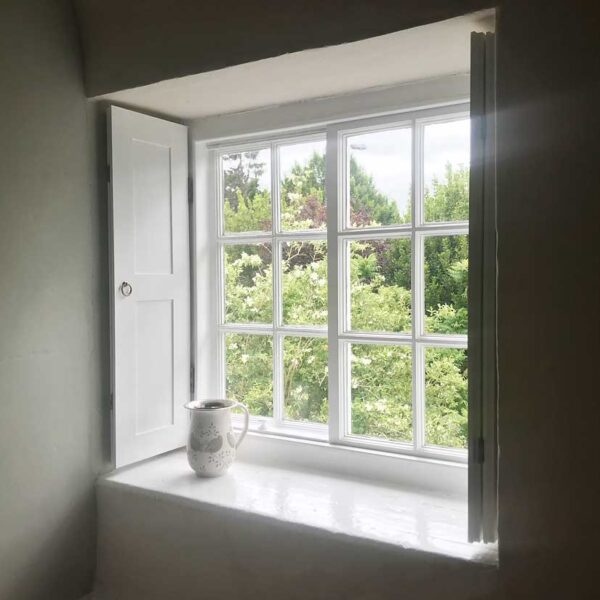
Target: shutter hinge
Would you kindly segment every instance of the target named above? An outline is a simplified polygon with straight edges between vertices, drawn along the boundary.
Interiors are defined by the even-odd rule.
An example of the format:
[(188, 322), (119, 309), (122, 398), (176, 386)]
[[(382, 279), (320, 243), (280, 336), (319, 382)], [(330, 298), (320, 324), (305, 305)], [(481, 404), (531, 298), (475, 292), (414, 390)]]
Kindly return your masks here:
[(188, 177), (188, 201), (190, 204), (193, 203), (193, 179), (192, 177)]
[(484, 440), (481, 436), (475, 440), (474, 453), (474, 462), (477, 464), (483, 464), (485, 457), (485, 447)]
[(190, 393), (193, 395), (195, 392), (195, 369), (194, 365), (190, 365)]

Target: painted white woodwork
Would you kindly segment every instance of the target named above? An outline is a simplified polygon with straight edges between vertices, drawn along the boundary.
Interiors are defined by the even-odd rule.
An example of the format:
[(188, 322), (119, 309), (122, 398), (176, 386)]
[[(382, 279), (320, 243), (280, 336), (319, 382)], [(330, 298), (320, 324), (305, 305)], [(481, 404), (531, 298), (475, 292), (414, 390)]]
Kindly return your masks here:
[(497, 379), (496, 300), (497, 288), (496, 165), (495, 48), (495, 33), (473, 33), (471, 40), (472, 49), (471, 82), (471, 125), (470, 212), (471, 236), (469, 254), (469, 348), (468, 360), (469, 380), (469, 541), (495, 542), (497, 538), (498, 516), (497, 488), (498, 484)]
[[(432, 235), (469, 235), (469, 221), (442, 223), (424, 221), (424, 152), (423, 147), (424, 129), (428, 124), (466, 119), (469, 115), (469, 105), (463, 99), (448, 105), (412, 110), (397, 110), (392, 114), (343, 121), (330, 114), (332, 122), (306, 129), (259, 133), (255, 136), (221, 140), (205, 145), (195, 144), (197, 174), (208, 170), (214, 174), (213, 181), (202, 186), (202, 194), (207, 200), (196, 202), (196, 210), (209, 211), (203, 204), (211, 204), (215, 226), (210, 234), (218, 253), (214, 260), (217, 278), (206, 269), (198, 272), (199, 281), (212, 277), (216, 284), (216, 327), (212, 329), (213, 345), (218, 348), (218, 366), (209, 370), (199, 365), (202, 382), (219, 378), (215, 386), (219, 396), (226, 396), (225, 335), (233, 333), (273, 336), (273, 417), (251, 417), (251, 429), (262, 433), (322, 441), (353, 447), (464, 463), (468, 460), (466, 450), (428, 445), (425, 439), (425, 348), (430, 347), (467, 348), (467, 335), (433, 335), (424, 330), (424, 241)], [(410, 224), (363, 228), (349, 228), (346, 184), (346, 139), (353, 134), (384, 130), (408, 126), (416, 139), (411, 151), (414, 184), (413, 218)], [(412, 239), (413, 323), (411, 334), (396, 333), (358, 332), (350, 329), (349, 273), (348, 244), (354, 240)], [(392, 441), (353, 434), (350, 427), (351, 402), (350, 350), (351, 343), (404, 345), (411, 348), (413, 364), (413, 438), (411, 442)], [(284, 231), (280, 228), (278, 159), (281, 146), (323, 139), (327, 140), (326, 161), (327, 230)], [(221, 156), (231, 152), (252, 151), (260, 148), (270, 148), (270, 161), (273, 224), (272, 231), (227, 233), (224, 226), (224, 203), (219, 174)], [(328, 256), (328, 327), (286, 325), (282, 318), (281, 247), (289, 240), (327, 240)], [(273, 291), (273, 324), (229, 323), (225, 321), (225, 290), (223, 248), (228, 244), (257, 243), (267, 242), (274, 248)], [(327, 337), (329, 357), (329, 424), (289, 421), (284, 418), (283, 376), (283, 341), (286, 335), (300, 335), (313, 338)], [(198, 318), (206, 340), (207, 329), (203, 322), (214, 320), (215, 314), (206, 312)], [(208, 215), (196, 220), (200, 227)]]
[[(469, 75), (461, 75), (408, 84), (394, 89), (378, 90), (198, 120), (191, 124), (195, 171), (196, 274), (198, 399), (225, 393), (225, 377), (223, 336), (227, 333), (261, 334), (274, 336), (275, 377), (281, 364), (279, 338), (289, 334), (329, 338), (330, 361), (329, 378), (329, 425), (294, 423), (275, 418), (252, 417), (251, 433), (243, 450), (263, 459), (265, 465), (296, 466), (306, 469), (338, 471), (343, 464), (345, 474), (365, 478), (369, 472), (409, 487), (434, 486), (447, 490), (466, 489), (467, 459), (469, 476), (480, 477), (472, 446), (470, 460), (464, 450), (438, 448), (426, 445), (423, 430), (424, 351), (429, 347), (469, 348), (469, 358), (474, 350), (466, 335), (437, 335), (424, 331), (422, 319), (424, 282), (422, 277), (423, 243), (428, 236), (470, 234), (471, 222), (429, 223), (423, 220), (423, 142), (425, 126), (433, 121), (467, 117), (469, 113)], [(277, 147), (291, 140), (327, 137), (327, 166), (328, 230), (282, 231), (277, 228), (277, 201), (273, 203), (275, 229), (271, 232), (225, 233), (217, 172), (218, 154), (261, 147), (271, 147), (271, 175), (277, 174)], [(221, 249), (227, 243), (271, 242), (275, 245), (297, 239), (327, 239), (329, 267), (329, 329), (306, 326), (292, 326), (281, 323), (279, 301), (275, 302), (274, 324), (225, 323)], [(340, 178), (344, 134), (358, 127), (386, 126), (409, 121), (414, 130), (413, 177), (415, 191), (413, 223), (368, 230), (346, 228), (338, 203), (344, 178)], [(402, 344), (414, 348), (415, 364), (414, 405), (415, 429), (412, 444), (400, 444), (348, 435), (345, 429), (349, 395), (344, 353), (350, 343)], [(344, 256), (342, 251), (350, 240), (401, 237), (414, 238), (413, 265), (415, 324), (410, 334), (389, 334), (349, 331), (346, 325), (347, 308), (343, 295)], [(470, 413), (481, 416), (490, 435), (488, 456), (497, 449), (495, 405), (490, 405), (483, 415), (471, 403)], [(485, 496), (494, 500), (497, 492), (494, 459), (489, 464)], [(274, 417), (280, 417), (281, 387), (274, 385)], [(468, 518), (481, 525), (481, 494)], [(496, 503), (492, 500), (488, 530), (495, 534)], [(274, 276), (274, 295), (278, 300), (282, 289)], [(495, 236), (488, 237), (488, 246), (495, 244)], [(489, 113), (489, 127), (493, 126), (493, 113)], [(494, 308), (487, 307), (488, 314), (494, 314)], [(278, 187), (273, 183), (275, 201)], [(216, 344), (218, 352), (210, 351)]]
[(183, 406), (190, 398), (190, 300), (187, 127), (112, 106), (108, 119), (110, 176), (111, 290), (112, 325), (111, 329), (113, 457), (116, 468), (184, 445), (188, 418)]

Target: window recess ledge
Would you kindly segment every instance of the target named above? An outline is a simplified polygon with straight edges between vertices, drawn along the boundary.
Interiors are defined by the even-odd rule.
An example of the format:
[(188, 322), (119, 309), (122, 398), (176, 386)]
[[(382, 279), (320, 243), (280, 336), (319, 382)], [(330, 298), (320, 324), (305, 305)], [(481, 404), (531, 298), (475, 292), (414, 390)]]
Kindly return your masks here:
[(452, 497), (463, 502), (467, 502), (468, 471), (466, 461), (442, 459), (362, 447), (360, 438), (356, 438), (356, 446), (330, 443), (324, 439), (307, 439), (304, 431), (295, 432), (290, 426), (279, 431), (273, 428), (265, 431), (250, 431), (238, 452), (239, 459), (248, 462), (285, 469), (296, 469), (328, 474), (334, 477), (346, 477), (362, 481), (371, 481), (376, 484), (391, 485), (406, 489)]
[[(421, 552), (476, 563), (495, 565), (497, 560), (497, 546), (467, 543), (467, 505), (464, 499), (442, 494), (407, 489), (392, 485), (309, 471), (298, 468), (282, 468), (239, 459), (226, 475), (219, 478), (197, 478), (188, 466), (185, 450), (178, 450), (104, 475), (98, 482), (100, 503), (107, 502), (107, 495), (120, 494), (120, 502), (131, 501), (133, 511), (139, 494), (162, 502), (162, 511), (181, 511), (182, 506), (207, 511), (225, 519), (234, 512), (238, 519), (260, 517), (261, 527), (290, 525), (316, 537), (325, 535), (351, 543), (371, 542), (384, 548), (405, 552)], [(202, 536), (201, 531), (189, 535)]]

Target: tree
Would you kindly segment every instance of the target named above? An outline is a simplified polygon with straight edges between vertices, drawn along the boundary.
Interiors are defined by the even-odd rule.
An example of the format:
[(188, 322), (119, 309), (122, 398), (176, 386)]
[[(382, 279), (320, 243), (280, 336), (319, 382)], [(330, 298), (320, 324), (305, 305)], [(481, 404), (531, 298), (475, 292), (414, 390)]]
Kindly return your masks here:
[(410, 222), (410, 214), (400, 215), (396, 204), (378, 190), (371, 175), (365, 172), (353, 156), (350, 156), (349, 180), (351, 220), (352, 224), (357, 226), (374, 225), (386, 225)]
[[(351, 348), (352, 388), (352, 427), (354, 433), (410, 442), (412, 434), (412, 357), (409, 347), (355, 344)], [(352, 327), (369, 331), (409, 331), (411, 326), (411, 245), (408, 239), (353, 241), (350, 253)], [(427, 329), (439, 333), (466, 333), (467, 303), (468, 244), (465, 237), (428, 237), (425, 246), (425, 297)], [(426, 443), (457, 447), (467, 446), (467, 379), (465, 350), (448, 348), (426, 350)], [(291, 242), (284, 245), (282, 259), (283, 319), (286, 324), (319, 325), (327, 324), (327, 266), (325, 241)], [(328, 362), (327, 344), (324, 338), (289, 335), (284, 338), (284, 405), (286, 419), (327, 422)], [(272, 322), (272, 268), (269, 244), (233, 246), (226, 253), (226, 314), (229, 322)], [(227, 335), (227, 394), (248, 404), (253, 415), (272, 416), (272, 341), (268, 335)], [(257, 184), (265, 168), (254, 155), (246, 161), (236, 157), (226, 185), (225, 214), (230, 231), (251, 231), (270, 227), (271, 201), (268, 193)], [(324, 190), (325, 164), (323, 155), (315, 154), (304, 165), (296, 164), (281, 184), (282, 218), (287, 228), (324, 227), (326, 218)], [(396, 204), (376, 189), (373, 179), (354, 161), (350, 162), (350, 195), (353, 222), (358, 225), (404, 223), (411, 216), (399, 214)], [(436, 180), (425, 196), (425, 215), (428, 220), (450, 221), (463, 218), (468, 208), (468, 170), (447, 167), (444, 180)]]
[(325, 227), (326, 223), (325, 180), (325, 158), (323, 154), (315, 152), (305, 165), (295, 164), (282, 182), (280, 191), (282, 204), (282, 227), (287, 230), (302, 229), (320, 229)]
[(240, 196), (250, 203), (254, 199), (259, 189), (259, 182), (260, 178), (265, 172), (265, 163), (257, 159), (259, 151), (222, 155), (224, 178), (223, 177), (224, 196), (225, 202), (229, 204), (233, 210), (238, 210)]
[(223, 163), (223, 186), (225, 231), (230, 232), (253, 231), (261, 231), (270, 230), (272, 218), (270, 192), (266, 190), (260, 190), (260, 180), (266, 169), (265, 163), (259, 159), (259, 151), (224, 155), (222, 159)]

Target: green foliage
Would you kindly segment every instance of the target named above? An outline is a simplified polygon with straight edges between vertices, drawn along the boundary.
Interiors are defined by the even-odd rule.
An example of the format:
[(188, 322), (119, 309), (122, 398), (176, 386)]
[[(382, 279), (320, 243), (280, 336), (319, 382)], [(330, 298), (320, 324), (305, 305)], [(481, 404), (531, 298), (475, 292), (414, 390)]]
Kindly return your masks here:
[(326, 244), (324, 240), (314, 242), (291, 242), (284, 245), (283, 252), (282, 286), (283, 292), (283, 316), (284, 324), (291, 325), (327, 325), (327, 265)]
[(270, 195), (268, 192), (257, 193), (251, 197), (244, 196), (242, 192), (238, 191), (236, 195), (237, 199), (237, 205), (235, 210), (229, 200), (225, 200), (224, 211), (224, 217), (225, 229), (228, 233), (248, 231), (265, 231), (271, 229), (272, 213)]
[(327, 423), (328, 417), (328, 383), (327, 340), (322, 338), (315, 338), (288, 336), (284, 342), (284, 382), (285, 418), (296, 421), (307, 421)]
[(404, 346), (382, 346), (353, 344), (351, 361), (352, 369), (352, 432), (356, 434), (372, 436), (393, 440), (412, 441), (412, 368), (411, 349)]
[(433, 333), (467, 333), (467, 292), (468, 270), (468, 238), (465, 234), (457, 236), (438, 236), (425, 238), (425, 260), (424, 264), (426, 323), (427, 331)]
[(321, 229), (326, 228), (325, 177), (325, 155), (315, 152), (306, 165), (295, 164), (290, 173), (281, 183), (280, 193), (282, 206), (281, 217), (282, 229), (287, 231), (292, 230)]
[(257, 322), (268, 323), (272, 322), (272, 271), (271, 248), (269, 244), (259, 244), (255, 245), (225, 246), (225, 318), (226, 322), (246, 323)]
[(467, 362), (466, 351), (458, 349), (447, 348), (443, 349), (435, 348), (429, 348), (426, 352), (426, 370), (425, 391), (426, 415), (425, 426), (426, 442), (433, 445), (466, 448), (468, 420), (467, 411)]
[(258, 159), (258, 152), (247, 152), (236, 154), (230, 154), (222, 157), (223, 169), (224, 215), (225, 231), (230, 232), (255, 231), (266, 231), (271, 229), (272, 215), (270, 192), (259, 189), (259, 179), (265, 171), (266, 165)]
[(228, 367), (226, 378), (226, 386), (228, 398), (245, 403), (250, 409), (253, 415), (269, 417), (273, 415), (273, 390), (272, 386), (273, 378), (273, 360), (272, 341), (270, 337), (257, 335), (227, 334), (225, 338), (226, 352)]
[(451, 164), (447, 164), (443, 180), (434, 177), (431, 190), (426, 189), (424, 203), (425, 222), (446, 222), (462, 220), (468, 220), (469, 212), (468, 194), (469, 178), (469, 170), (464, 167), (453, 168)]
[(410, 208), (404, 215), (400, 215), (396, 204), (383, 194), (377, 190), (373, 177), (363, 170), (354, 157), (350, 157), (349, 179), (351, 223), (356, 226), (365, 226), (398, 224), (410, 222)]
[[(397, 332), (410, 332), (411, 326), (410, 258), (410, 240), (380, 240), (382, 241), (352, 242), (350, 246), (351, 318), (352, 329), (362, 331)], [(395, 279), (405, 281), (405, 286), (395, 284)]]
[(259, 182), (260, 178), (265, 172), (266, 164), (260, 160), (258, 151), (229, 154), (222, 157), (224, 174), (224, 182), (223, 180), (225, 202), (231, 205), (232, 209), (237, 210), (240, 197), (250, 201), (256, 196), (259, 190)]
[[(410, 347), (354, 344), (352, 350), (352, 433), (408, 442), (412, 439), (412, 359)], [(354, 241), (350, 246), (351, 328), (364, 331), (411, 332), (411, 244), (409, 239)], [(468, 240), (466, 236), (427, 237), (425, 243), (425, 300), (427, 332), (439, 333), (467, 333)], [(426, 437), (429, 444), (456, 447), (466, 446), (467, 418), (467, 389), (466, 352), (454, 349), (426, 349)], [(327, 326), (327, 250), (325, 241), (294, 241), (283, 245), (282, 258), (283, 319), (285, 324)], [(272, 323), (272, 258), (269, 244), (250, 244), (225, 247), (226, 321), (242, 323)], [(327, 346), (325, 338), (287, 336), (284, 340), (284, 402), (286, 419), (327, 423)], [(227, 335), (227, 394), (246, 403), (254, 415), (272, 415), (272, 350), (270, 337), (253, 335)], [(304, 165), (296, 164), (281, 184), (282, 226), (287, 230), (325, 227), (325, 157), (315, 153)], [(228, 231), (256, 231), (270, 228), (271, 202), (268, 191), (260, 190), (257, 182), (263, 168), (252, 155), (244, 160), (236, 158), (226, 175), (225, 218)], [(351, 221), (358, 226), (410, 222), (410, 211), (400, 216), (396, 204), (376, 189), (373, 178), (350, 160)], [(428, 221), (464, 220), (468, 215), (468, 170), (447, 168), (444, 181), (435, 181), (425, 197), (425, 216)]]

